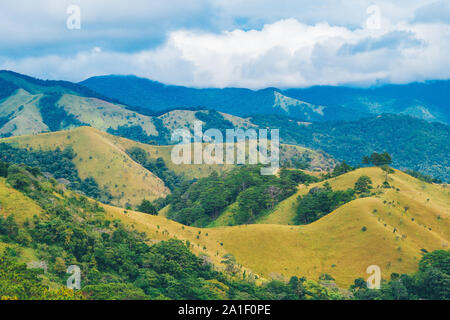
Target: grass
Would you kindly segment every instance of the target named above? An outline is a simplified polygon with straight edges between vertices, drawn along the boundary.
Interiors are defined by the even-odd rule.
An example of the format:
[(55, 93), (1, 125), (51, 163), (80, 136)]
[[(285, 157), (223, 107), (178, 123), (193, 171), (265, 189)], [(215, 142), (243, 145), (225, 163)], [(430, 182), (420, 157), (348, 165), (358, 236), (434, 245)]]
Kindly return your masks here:
[[(119, 209), (109, 208), (108, 212), (147, 233), (151, 238), (160, 240), (172, 237), (191, 241), (196, 252), (208, 254), (216, 263), (220, 264), (220, 258), (225, 252), (233, 254), (241, 265), (267, 279), (277, 274), (281, 274), (287, 277), (294, 275), (317, 279), (321, 273), (328, 273), (335, 277), (339, 286), (348, 287), (356, 277), (367, 278), (366, 268), (373, 264), (380, 266), (383, 278), (388, 279), (391, 273), (410, 273), (415, 271), (423, 248), (429, 251), (447, 247), (450, 229), (449, 220), (449, 195), (447, 187), (423, 183), (398, 171), (389, 175), (390, 183), (398, 187), (400, 191), (389, 189), (379, 196), (358, 199), (344, 205), (325, 217), (309, 225), (297, 226), (282, 224), (259, 224), (228, 227), (214, 227), (201, 229), (184, 226), (160, 216), (157, 217), (131, 211), (125, 214)], [(384, 180), (384, 173), (378, 168), (363, 168), (329, 180), (334, 189), (345, 189), (352, 186), (358, 177), (364, 174), (370, 176), (375, 186)], [(279, 204), (274, 213), (282, 223), (283, 212), (291, 216), (295, 209), (290, 207), (294, 196)], [(299, 189), (299, 194), (307, 192), (307, 187)], [(409, 203), (409, 208), (406, 213), (404, 207)]]
[(0, 134), (8, 134), (17, 135), (34, 134), (39, 133), (44, 131), (48, 131), (48, 128), (43, 121), (38, 107), (38, 103), (43, 94), (39, 94), (33, 95), (22, 89), (19, 89), (12, 95), (0, 103), (0, 117), (11, 117), (10, 121), (0, 128)]
[(78, 120), (102, 131), (105, 131), (109, 128), (117, 129), (117, 127), (125, 125), (130, 126), (141, 126), (144, 131), (149, 135), (157, 135), (157, 132), (151, 117), (138, 114), (137, 113), (126, 109), (123, 106), (114, 104), (95, 98), (80, 97), (80, 96), (68, 94), (64, 94), (58, 102), (58, 105), (64, 108), (69, 113), (74, 115)]
[(113, 203), (117, 205), (124, 206), (128, 204), (135, 206), (141, 202), (144, 198), (151, 200), (167, 195), (169, 191), (161, 180), (153, 174), (132, 160), (126, 153), (124, 148), (110, 140), (108, 135), (98, 130), (88, 127), (82, 127), (67, 131), (63, 131), (30, 136), (13, 137), (1, 140), (0, 141), (12, 143), (18, 147), (48, 150), (53, 150), (58, 147), (63, 149), (71, 144), (77, 156), (73, 161), (78, 170), (80, 177), (84, 179), (91, 176), (98, 182), (100, 186), (106, 188), (114, 197)]
[[(163, 211), (159, 217), (107, 205), (104, 206), (110, 219), (119, 219), (129, 226), (147, 234), (150, 243), (174, 238), (190, 242), (192, 250), (197, 254), (206, 254), (217, 266), (222, 267), (221, 261), (224, 254), (229, 253), (233, 254), (246, 271), (256, 273), (266, 280), (280, 274), (287, 278), (294, 275), (317, 279), (321, 273), (328, 273), (335, 277), (337, 284), (342, 287), (347, 287), (358, 277), (367, 278), (366, 269), (369, 265), (380, 265), (383, 278), (388, 279), (391, 273), (410, 273), (414, 272), (421, 257), (421, 248), (429, 251), (447, 247), (450, 234), (449, 215), (450, 200), (448, 187), (424, 183), (401, 172), (397, 171), (389, 175), (389, 182), (401, 191), (386, 189), (376, 196), (358, 199), (347, 203), (321, 219), (309, 225), (297, 226), (282, 224), (259, 224), (225, 227), (198, 228), (185, 226), (165, 218)], [(8, 214), (13, 214), (17, 217), (28, 216), (37, 209), (36, 205), (29, 199), (5, 185), (4, 180), (0, 180), (0, 198)], [(368, 175), (374, 183), (375, 187), (384, 180), (384, 173), (378, 168), (363, 168), (329, 180), (334, 189), (345, 189), (352, 186), (360, 175)], [(279, 204), (273, 214), (279, 212), (277, 217), (283, 217), (281, 213), (292, 214), (293, 208), (282, 206), (292, 200), (290, 198)], [(298, 194), (306, 192), (312, 186), (299, 188)]]
[(4, 178), (0, 178), (0, 215), (6, 217), (10, 215), (14, 215), (16, 221), (20, 223), (24, 222), (27, 219), (31, 219), (35, 215), (39, 215), (42, 213), (42, 209), (34, 201), (15, 189), (7, 185)]

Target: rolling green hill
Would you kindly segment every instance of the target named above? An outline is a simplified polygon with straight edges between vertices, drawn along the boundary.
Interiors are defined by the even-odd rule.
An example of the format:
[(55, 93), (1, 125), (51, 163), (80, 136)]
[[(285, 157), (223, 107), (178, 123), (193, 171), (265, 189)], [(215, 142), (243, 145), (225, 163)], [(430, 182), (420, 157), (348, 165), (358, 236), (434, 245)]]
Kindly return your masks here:
[[(128, 205), (135, 207), (144, 199), (154, 200), (171, 193), (162, 179), (132, 159), (126, 151), (136, 146), (145, 151), (149, 158), (156, 160), (161, 158), (169, 170), (189, 180), (207, 176), (214, 171), (222, 172), (231, 168), (234, 165), (181, 164), (176, 166), (171, 160), (171, 151), (174, 146), (161, 146), (145, 144), (106, 133), (91, 127), (80, 127), (71, 130), (33, 135), (29, 135), (0, 139), (0, 143), (4, 142), (16, 148), (24, 148), (31, 152), (40, 150), (49, 151), (71, 147), (76, 155), (71, 161), (75, 166), (81, 180), (91, 177), (105, 190), (112, 196), (111, 203), (124, 207)], [(312, 170), (329, 170), (334, 167), (334, 160), (326, 154), (297, 146), (281, 145), (281, 163), (288, 163), (288, 159), (301, 159), (302, 163)]]
[[(175, 129), (184, 128), (192, 129), (194, 119), (202, 121), (204, 129), (216, 128), (222, 131), (231, 128), (267, 128), (280, 129), (281, 142), (324, 151), (340, 161), (344, 160), (353, 165), (358, 165), (363, 156), (376, 152), (388, 151), (393, 157), (393, 165), (400, 169), (412, 169), (448, 181), (450, 177), (449, 151), (450, 126), (440, 123), (433, 123), (404, 115), (384, 114), (367, 118), (367, 114), (362, 118), (350, 121), (328, 121), (322, 116), (328, 109), (290, 97), (282, 92), (267, 89), (258, 93), (258, 99), (251, 99), (256, 92), (240, 89), (242, 94), (231, 94), (233, 105), (237, 108), (219, 109), (232, 114), (214, 111), (205, 111), (201, 104), (193, 105), (174, 96), (177, 101), (173, 106), (184, 108), (195, 106), (196, 110), (178, 110), (153, 112), (146, 109), (125, 105), (113, 99), (105, 97), (83, 86), (63, 81), (45, 81), (6, 71), (0, 71), (0, 137), (51, 132), (89, 125), (102, 131), (141, 142), (162, 145), (173, 143), (170, 139), (172, 133)], [(301, 114), (306, 112), (307, 116), (300, 118), (307, 121), (285, 117), (293, 110)], [(270, 111), (258, 115), (257, 109), (270, 100)], [(216, 96), (214, 89), (208, 99), (220, 104), (221, 100), (214, 100)], [(246, 109), (255, 111), (244, 115), (234, 110)], [(447, 84), (435, 84), (441, 91)], [(421, 93), (429, 98), (429, 88)], [(171, 87), (167, 87), (162, 92), (172, 93)], [(390, 108), (379, 111), (387, 112)], [(317, 116), (322, 120), (317, 122)]]
[[(134, 278), (133, 273), (124, 273), (123, 259), (114, 260), (114, 254), (123, 253), (122, 257), (138, 268), (143, 268), (136, 256), (145, 255), (144, 247), (133, 245), (134, 241), (146, 241), (153, 245), (162, 240), (182, 239), (195, 253), (214, 264), (221, 271), (230, 270), (231, 256), (237, 260), (233, 266), (235, 277), (257, 275), (261, 284), (271, 279), (288, 280), (291, 275), (315, 280), (325, 273), (331, 275), (341, 288), (347, 288), (357, 277), (367, 278), (366, 269), (369, 265), (378, 265), (381, 269), (383, 279), (389, 279), (392, 273), (415, 273), (423, 254), (438, 249), (447, 250), (450, 233), (450, 199), (448, 185), (436, 185), (423, 182), (396, 170), (388, 175), (388, 181), (394, 188), (386, 189), (378, 187), (385, 178), (385, 173), (379, 168), (365, 168), (352, 171), (327, 181), (335, 189), (344, 189), (352, 186), (359, 176), (366, 175), (373, 181), (375, 195), (350, 201), (312, 224), (298, 226), (283, 224), (289, 222), (289, 218), (276, 224), (256, 224), (227, 227), (198, 228), (185, 226), (160, 216), (154, 216), (130, 210), (99, 204), (79, 196), (35, 172), (31, 173), (15, 167), (14, 171), (8, 168), (8, 179), (0, 178), (0, 202), (2, 218), (14, 215), (18, 221), (30, 221), (23, 228), (21, 236), (9, 227), (0, 230), (9, 232), (1, 237), (9, 241), (0, 243), (0, 250), (17, 250), (24, 261), (32, 259), (48, 257), (52, 273), (47, 278), (55, 283), (63, 281), (54, 272), (60, 264), (78, 260), (92, 285), (98, 285), (92, 265), (95, 260), (98, 272), (119, 276), (124, 282)], [(292, 216), (292, 208), (279, 204), (272, 215)], [(94, 240), (99, 251), (93, 252), (87, 242)], [(134, 230), (145, 234), (130, 236), (127, 230)], [(85, 251), (93, 256), (87, 260), (81, 260)], [(162, 244), (161, 253), (174, 249)], [(63, 260), (56, 261), (55, 255), (62, 252)], [(33, 249), (29, 244), (31, 240), (40, 244)], [(17, 169), (22, 173), (20, 178), (16, 174)], [(299, 194), (307, 191), (299, 187)], [(15, 179), (20, 179), (23, 183), (17, 184)], [(32, 217), (33, 211), (37, 215), (38, 219)], [(127, 229), (120, 227), (119, 220)], [(127, 253), (133, 251), (132, 259)], [(14, 191), (9, 184), (15, 184)], [(314, 183), (306, 188), (316, 187)], [(292, 201), (295, 195), (285, 201)], [(85, 290), (94, 290), (89, 286)]]
[[(338, 284), (348, 286), (357, 277), (368, 277), (365, 273), (367, 267), (374, 264), (380, 266), (383, 278), (388, 279), (391, 273), (414, 272), (423, 250), (447, 249), (450, 238), (450, 196), (448, 186), (425, 183), (396, 170), (389, 178), (390, 183), (398, 187), (400, 191), (391, 189), (374, 197), (358, 199), (344, 205), (323, 218), (309, 225), (299, 226), (290, 225), (292, 214), (292, 202), (295, 195), (281, 203), (264, 224), (257, 224), (227, 227), (217, 227), (202, 229), (184, 226), (163, 217), (152, 216), (136, 212), (123, 213), (123, 210), (107, 207), (110, 214), (159, 239), (167, 239), (171, 237), (189, 240), (197, 251), (207, 253), (216, 263), (225, 252), (233, 254), (238, 262), (250, 270), (266, 278), (301, 274), (314, 279), (323, 273), (328, 273), (335, 277)], [(369, 175), (375, 186), (385, 178), (380, 168), (365, 168), (328, 180), (335, 189), (343, 189), (353, 185), (359, 175)], [(409, 206), (408, 212), (404, 211), (405, 206)], [(367, 231), (361, 231), (365, 225)], [(306, 192), (300, 188), (299, 193)]]

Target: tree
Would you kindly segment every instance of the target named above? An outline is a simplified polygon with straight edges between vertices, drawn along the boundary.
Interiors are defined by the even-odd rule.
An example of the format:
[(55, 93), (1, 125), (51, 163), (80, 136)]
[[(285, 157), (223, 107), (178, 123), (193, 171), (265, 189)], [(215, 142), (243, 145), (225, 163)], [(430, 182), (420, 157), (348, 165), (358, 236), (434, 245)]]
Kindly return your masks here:
[(157, 215), (158, 213), (158, 212), (151, 202), (148, 200), (144, 199), (138, 207), (137, 210), (141, 212), (153, 215)]
[(369, 160), (372, 164), (376, 166), (389, 165), (392, 161), (392, 160), (391, 156), (386, 152), (381, 153), (383, 154), (379, 154), (375, 152), (373, 152), (369, 159)]
[(349, 165), (344, 161), (341, 163), (336, 165), (334, 169), (333, 168), (332, 176), (338, 176), (344, 174), (353, 170), (354, 168)]
[(7, 177), (8, 171), (8, 167), (9, 165), (7, 163), (3, 162), (0, 161), (0, 177)]
[(364, 193), (368, 192), (371, 187), (372, 182), (370, 178), (367, 176), (360, 176), (356, 182), (355, 181), (354, 189), (356, 193)]
[(365, 164), (370, 164), (370, 158), (368, 156), (364, 156), (362, 160), (362, 163)]

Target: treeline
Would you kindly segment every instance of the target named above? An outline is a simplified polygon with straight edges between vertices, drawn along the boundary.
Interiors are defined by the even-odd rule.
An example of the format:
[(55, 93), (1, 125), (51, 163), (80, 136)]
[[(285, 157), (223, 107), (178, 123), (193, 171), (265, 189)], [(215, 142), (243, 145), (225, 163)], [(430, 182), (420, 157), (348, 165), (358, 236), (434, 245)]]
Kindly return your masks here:
[(186, 183), (173, 191), (167, 198), (167, 203), (170, 207), (167, 217), (184, 224), (202, 227), (206, 226), (217, 218), (226, 207), (236, 202), (237, 208), (233, 215), (233, 224), (244, 224), (253, 222), (266, 211), (273, 208), (276, 204), (295, 193), (298, 184), (315, 182), (319, 179), (297, 170), (281, 169), (279, 177), (272, 175), (260, 175), (260, 166), (239, 166), (221, 176), (216, 172), (211, 173), (208, 177), (202, 178), (190, 185)]
[(416, 300), (420, 299), (435, 300), (450, 300), (450, 250), (436, 250), (424, 255), (419, 262), (419, 270), (412, 275), (404, 274), (392, 273), (388, 281), (382, 281), (380, 290), (367, 288), (367, 282), (362, 278), (356, 279), (350, 288), (354, 299), (361, 300)]
[(125, 151), (135, 161), (161, 179), (168, 188), (172, 191), (186, 181), (183, 175), (178, 175), (174, 172), (168, 169), (163, 158), (159, 157), (156, 159), (150, 158), (150, 155), (144, 149), (137, 147), (133, 147)]
[[(350, 188), (346, 190), (340, 190), (334, 191), (329, 183), (325, 182), (322, 187), (312, 187), (307, 194), (297, 198), (297, 213), (294, 222), (300, 225), (309, 224), (317, 220), (330, 213), (341, 206), (357, 198), (357, 196), (362, 197), (366, 197), (372, 195), (371, 191), (372, 187), (372, 182), (370, 178), (366, 176), (361, 176), (355, 183), (354, 188)], [(340, 167), (338, 170), (342, 170)]]
[(435, 183), (440, 184), (444, 182), (442, 180), (429, 175), (423, 174), (417, 171), (413, 170), (405, 170), (404, 172), (422, 181), (429, 183)]
[(37, 150), (13, 147), (12, 145), (5, 143), (0, 143), (0, 162), (5, 162), (4, 167), (8, 164), (24, 164), (30, 167), (38, 167), (42, 173), (50, 173), (55, 179), (65, 179), (70, 182), (69, 187), (74, 190), (79, 191), (93, 198), (106, 203), (110, 202), (112, 198), (111, 194), (107, 190), (100, 188), (94, 178), (90, 177), (83, 179), (80, 178), (76, 167), (72, 161), (76, 156), (71, 145), (62, 150), (58, 146), (55, 150), (49, 151)]
[(385, 114), (375, 117), (351, 121), (338, 121), (316, 122), (309, 125), (299, 125), (296, 121), (292, 121), (286, 117), (274, 115), (255, 116), (251, 118), (251, 122), (261, 127), (276, 128), (284, 128), (280, 132), (282, 143), (297, 144), (317, 150), (322, 150), (339, 160), (346, 160), (350, 165), (355, 166), (361, 163), (362, 157), (375, 151), (387, 151), (393, 158), (392, 165), (397, 168), (406, 168), (437, 177), (446, 181), (450, 180), (450, 173), (448, 169), (450, 165), (450, 143), (450, 126), (439, 123), (432, 123), (404, 115), (397, 115)]

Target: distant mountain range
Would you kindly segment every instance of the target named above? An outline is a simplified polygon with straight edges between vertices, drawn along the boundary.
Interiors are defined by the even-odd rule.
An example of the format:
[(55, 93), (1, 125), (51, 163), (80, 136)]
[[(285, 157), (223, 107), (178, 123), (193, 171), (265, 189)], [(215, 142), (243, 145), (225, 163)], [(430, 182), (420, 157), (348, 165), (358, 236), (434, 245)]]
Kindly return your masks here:
[(202, 107), (241, 116), (248, 116), (258, 114), (276, 114), (289, 116), (304, 121), (353, 120), (363, 118), (369, 115), (388, 113), (408, 115), (429, 121), (435, 121), (450, 124), (450, 100), (448, 96), (450, 89), (450, 81), (431, 81), (401, 85), (388, 85), (366, 89), (335, 86), (318, 86), (302, 89), (286, 89), (268, 88), (256, 91), (240, 88), (229, 88), (219, 89), (213, 88), (199, 89), (180, 86), (167, 85), (154, 81), (134, 76), (121, 76), (111, 75), (90, 78), (79, 83), (106, 96), (117, 99), (129, 105), (153, 111), (160, 111), (165, 109)]
[[(126, 86), (111, 91), (109, 97), (104, 90), (64, 81), (45, 81), (8, 71), (0, 71), (0, 137), (18, 136), (72, 129), (81, 126), (89, 126), (111, 134), (146, 143), (159, 144), (169, 144), (172, 131), (178, 128), (192, 129), (193, 120), (202, 120), (205, 129), (210, 128), (271, 128), (280, 129), (281, 142), (324, 151), (338, 160), (344, 160), (358, 166), (363, 156), (375, 152), (388, 151), (393, 157), (393, 165), (400, 169), (412, 169), (438, 177), (446, 181), (450, 180), (450, 126), (441, 123), (426, 121), (404, 114), (370, 114), (367, 109), (360, 113), (349, 108), (336, 106), (338, 100), (346, 101), (343, 92), (349, 95), (348, 102), (364, 100), (355, 96), (352, 101), (351, 92), (360, 92), (360, 97), (366, 92), (387, 92), (372, 95), (378, 99), (387, 99), (388, 92), (395, 96), (396, 90), (389, 86), (377, 89), (339, 89), (330, 87), (288, 90), (266, 89), (259, 91), (244, 89), (195, 89), (163, 85), (134, 77), (99, 77), (90, 79), (82, 84), (110, 82), (117, 84), (123, 80), (154, 85), (155, 89), (146, 93), (150, 97), (157, 93), (158, 107), (151, 109), (147, 106), (138, 106), (127, 98), (126, 93), (128, 89), (130, 99), (147, 99), (142, 87), (133, 89)], [(442, 99), (438, 98), (448, 81), (439, 81), (426, 84), (412, 84), (404, 87), (421, 87), (422, 91), (417, 88), (415, 95), (430, 102), (426, 110), (441, 110), (437, 105)], [(318, 92), (332, 89), (342, 93), (341, 97), (337, 94), (329, 96), (331, 103), (324, 107), (326, 97), (321, 98)], [(227, 108), (218, 107), (232, 100), (240, 103), (231, 104), (228, 113), (205, 109), (217, 109), (221, 111)], [(308, 100), (316, 103), (306, 103), (299, 99), (301, 92), (309, 93)], [(436, 87), (436, 98), (429, 92), (431, 87)], [(215, 104), (202, 106), (199, 101), (208, 101)], [(177, 107), (185, 110), (162, 111), (166, 109)], [(377, 112), (385, 112), (387, 107), (379, 108)], [(186, 103), (182, 100), (183, 94), (187, 94)], [(186, 110), (186, 107), (196, 107), (196, 110)], [(399, 89), (399, 96), (407, 94)], [(438, 116), (437, 111), (429, 112)]]

